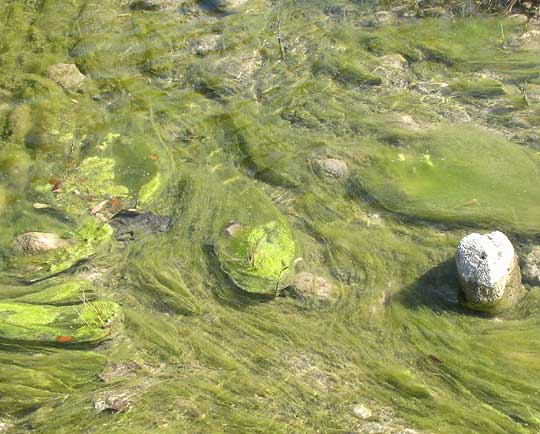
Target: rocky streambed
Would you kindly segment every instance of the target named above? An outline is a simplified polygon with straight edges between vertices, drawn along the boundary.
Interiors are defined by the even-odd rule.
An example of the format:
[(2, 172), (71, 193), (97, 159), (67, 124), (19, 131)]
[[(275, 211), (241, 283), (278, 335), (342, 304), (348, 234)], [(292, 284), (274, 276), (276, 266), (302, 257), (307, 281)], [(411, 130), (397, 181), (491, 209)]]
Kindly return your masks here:
[(0, 0), (0, 380), (0, 433), (76, 433), (535, 433), (540, 429), (539, 332), (540, 318), (540, 25), (535, 2), (516, 2), (514, 10), (481, 12), (473, 3), (359, 2), (346, 0), (266, 1), (123, 0), (47, 2)]

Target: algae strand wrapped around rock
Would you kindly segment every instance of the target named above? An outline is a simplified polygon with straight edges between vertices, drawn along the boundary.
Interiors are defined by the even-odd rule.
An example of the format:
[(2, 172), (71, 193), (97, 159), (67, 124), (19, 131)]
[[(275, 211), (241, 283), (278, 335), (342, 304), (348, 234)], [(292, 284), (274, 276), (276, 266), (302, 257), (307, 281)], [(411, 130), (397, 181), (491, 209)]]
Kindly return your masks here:
[(239, 288), (251, 293), (273, 295), (285, 286), (286, 280), (291, 268), (295, 250), (295, 246), (290, 229), (286, 223), (280, 220), (274, 220), (267, 223), (253, 226), (244, 226), (234, 221), (234, 230), (225, 230), (216, 245), (216, 253), (224, 271)]

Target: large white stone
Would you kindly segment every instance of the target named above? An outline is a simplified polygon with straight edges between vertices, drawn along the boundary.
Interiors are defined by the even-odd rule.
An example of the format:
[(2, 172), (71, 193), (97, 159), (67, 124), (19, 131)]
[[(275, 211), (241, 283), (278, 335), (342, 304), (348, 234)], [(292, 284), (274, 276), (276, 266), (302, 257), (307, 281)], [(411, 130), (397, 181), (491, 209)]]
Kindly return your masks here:
[(516, 289), (520, 286), (520, 272), (517, 257), (510, 241), (502, 232), (497, 231), (484, 235), (473, 233), (461, 240), (457, 250), (456, 261), (458, 273), (466, 300), (470, 305), (481, 309), (483, 305), (487, 307), (496, 305), (515, 293)]

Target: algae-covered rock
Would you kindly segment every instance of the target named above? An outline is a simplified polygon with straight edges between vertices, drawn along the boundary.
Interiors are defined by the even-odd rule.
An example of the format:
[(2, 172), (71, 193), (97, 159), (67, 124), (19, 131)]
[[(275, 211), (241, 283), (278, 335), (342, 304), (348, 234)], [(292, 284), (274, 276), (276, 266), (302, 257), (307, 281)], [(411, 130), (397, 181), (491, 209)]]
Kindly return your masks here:
[(485, 99), (498, 97), (504, 95), (505, 93), (501, 82), (491, 79), (478, 79), (476, 80), (459, 80), (450, 84), (449, 88), (454, 96)]
[(116, 184), (115, 173), (115, 162), (113, 158), (94, 157), (90, 157), (83, 160), (78, 167), (69, 171), (62, 177), (58, 180), (54, 186), (48, 185), (37, 186), (37, 190), (47, 196), (41, 201), (45, 202), (49, 201), (59, 208), (71, 214), (80, 216), (86, 214), (98, 204), (108, 199), (126, 196), (129, 192), (128, 188), (122, 185)]
[(537, 231), (540, 227), (540, 184), (536, 181), (540, 168), (540, 158), (538, 154), (508, 141), (499, 135), (464, 124), (458, 127), (447, 127), (406, 137), (402, 147), (376, 145), (366, 146), (368, 157), (358, 171), (353, 183), (359, 194), (367, 194), (389, 210), (409, 215), (443, 221), (485, 225), (499, 224), (523, 232)]
[(110, 335), (110, 323), (120, 312), (118, 305), (112, 302), (104, 301), (96, 301), (73, 306), (51, 306), (9, 302), (0, 302), (0, 340), (28, 341), (42, 343), (58, 343), (62, 344), (75, 343), (88, 343), (100, 341)]
[(61, 86), (66, 90), (71, 91), (76, 91), (81, 89), (86, 76), (81, 73), (75, 64), (69, 64), (59, 63), (48, 67), (47, 72), (49, 78)]
[(472, 309), (489, 312), (495, 312), (511, 305), (518, 296), (522, 289), (521, 282), (521, 276), (517, 257), (510, 241), (502, 232), (494, 232), (484, 235), (473, 233), (461, 240), (457, 250), (456, 261), (458, 273), (465, 299), (465, 304)]
[(285, 223), (277, 219), (264, 224), (253, 226), (244, 226), (232, 236), (224, 234), (220, 237), (216, 245), (216, 253), (224, 271), (238, 287), (248, 292), (271, 295), (276, 293), (285, 286), (287, 276), (290, 270), (294, 255), (295, 249), (291, 231)]
[(21, 249), (15, 248), (10, 261), (11, 270), (13, 275), (26, 280), (31, 281), (39, 280), (59, 273), (67, 270), (79, 262), (93, 255), (99, 246), (110, 239), (113, 231), (110, 225), (101, 223), (95, 219), (89, 218), (76, 230), (72, 234), (67, 234), (62, 245), (54, 249), (35, 251), (37, 250)]
[(2, 155), (0, 157), (0, 171), (9, 176), (11, 180), (17, 180), (15, 184), (19, 184), (27, 179), (28, 175), (33, 164), (33, 162), (29, 154), (22, 147), (16, 146), (8, 146), (2, 151)]

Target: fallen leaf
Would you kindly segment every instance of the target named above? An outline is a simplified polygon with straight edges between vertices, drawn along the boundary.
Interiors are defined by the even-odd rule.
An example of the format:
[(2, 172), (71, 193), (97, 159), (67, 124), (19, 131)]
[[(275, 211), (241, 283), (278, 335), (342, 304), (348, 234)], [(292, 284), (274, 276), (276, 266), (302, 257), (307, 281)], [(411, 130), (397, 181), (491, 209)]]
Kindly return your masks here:
[(50, 208), (50, 205), (43, 203), (34, 203), (33, 206), (34, 209), (45, 209)]
[(156, 154), (152, 154), (148, 156), (149, 159), (153, 161), (155, 161), (159, 160), (159, 156)]
[(52, 187), (52, 192), (55, 193), (59, 192), (61, 189), (61, 181), (60, 183), (59, 181), (55, 183)]
[(57, 336), (56, 340), (60, 343), (67, 343), (73, 341), (73, 337), (69, 336), (65, 336), (61, 335), (62, 336)]
[(115, 198), (112, 198), (110, 201), (110, 205), (114, 208), (121, 208), (122, 206), (122, 202)]

